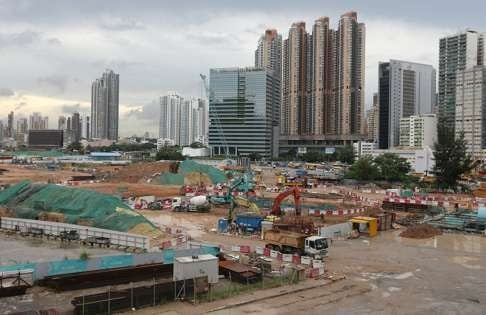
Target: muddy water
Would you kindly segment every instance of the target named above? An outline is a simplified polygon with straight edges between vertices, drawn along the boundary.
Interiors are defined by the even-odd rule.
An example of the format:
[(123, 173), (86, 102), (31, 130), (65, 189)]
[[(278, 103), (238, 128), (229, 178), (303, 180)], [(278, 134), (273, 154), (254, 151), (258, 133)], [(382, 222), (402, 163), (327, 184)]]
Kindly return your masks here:
[(119, 254), (119, 251), (102, 248), (94, 248), (84, 247), (73, 243), (69, 244), (46, 240), (24, 238), (19, 236), (8, 236), (4, 234), (0, 234), (0, 265), (8, 265), (21, 263), (38, 262), (42, 262), (56, 260), (61, 260), (65, 258), (74, 259), (79, 258), (80, 254), (85, 251), (91, 256), (95, 256), (113, 254)]

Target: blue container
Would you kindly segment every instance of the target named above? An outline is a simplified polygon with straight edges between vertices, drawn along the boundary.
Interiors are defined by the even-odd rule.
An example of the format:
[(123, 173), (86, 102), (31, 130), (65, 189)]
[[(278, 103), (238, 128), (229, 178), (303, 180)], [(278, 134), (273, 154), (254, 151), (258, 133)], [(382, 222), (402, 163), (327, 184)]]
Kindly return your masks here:
[(238, 214), (237, 213), (235, 222), (238, 227), (243, 229), (249, 232), (253, 232), (260, 231), (261, 229), (261, 222), (263, 221), (263, 217), (251, 213), (247, 214), (245, 213), (241, 213), (243, 214)]
[(228, 231), (228, 219), (224, 218), (220, 218), (218, 221), (218, 232), (220, 233), (224, 233)]

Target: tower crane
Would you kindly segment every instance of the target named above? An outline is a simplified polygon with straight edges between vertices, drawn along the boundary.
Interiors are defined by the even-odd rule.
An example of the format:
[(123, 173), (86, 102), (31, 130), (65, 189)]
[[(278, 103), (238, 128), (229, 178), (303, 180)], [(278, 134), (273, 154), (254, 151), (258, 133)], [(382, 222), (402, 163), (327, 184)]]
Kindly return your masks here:
[[(229, 152), (229, 148), (227, 144), (223, 129), (222, 128), (221, 124), (221, 120), (217, 112), (218, 111), (212, 111), (210, 115), (214, 118), (209, 120), (210, 125), (216, 126), (217, 131), (219, 135), (224, 148), (225, 148), (225, 158), (227, 159), (230, 157)], [(203, 83), (203, 84), (208, 101), (208, 103), (211, 96), (211, 91), (209, 85), (207, 81), (207, 76), (203, 74), (200, 74), (200, 77)], [(209, 102), (208, 104), (208, 113), (209, 111)]]

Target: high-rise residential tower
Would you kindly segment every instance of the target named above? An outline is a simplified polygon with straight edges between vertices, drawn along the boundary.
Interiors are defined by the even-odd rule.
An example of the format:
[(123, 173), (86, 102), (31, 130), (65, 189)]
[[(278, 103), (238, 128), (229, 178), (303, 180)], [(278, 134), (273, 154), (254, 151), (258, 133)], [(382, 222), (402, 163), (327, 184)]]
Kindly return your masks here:
[(64, 116), (59, 116), (58, 121), (58, 130), (66, 130), (66, 117)]
[(333, 147), (359, 140), (364, 136), (364, 115), (365, 25), (358, 22), (357, 12), (347, 12), (340, 17), (337, 30), (332, 28), (328, 17), (321, 17), (315, 21), (310, 35), (306, 30), (304, 21), (293, 23), (288, 34), (288, 38), (283, 41), (282, 56), (282, 91), (280, 117), (282, 150), (296, 148), (324, 150), (325, 147)]
[(180, 111), (183, 101), (183, 97), (174, 92), (169, 92), (168, 95), (162, 96), (160, 99), (160, 108), (159, 131), (159, 137), (165, 139), (171, 139), (175, 144), (179, 144), (180, 132)]
[(78, 142), (81, 140), (82, 132), (82, 123), (81, 118), (79, 113), (74, 113), (72, 116), (71, 120), (72, 140), (74, 142)]
[(361, 128), (364, 111), (365, 56), (365, 25), (362, 23), (358, 23), (356, 12), (347, 12), (340, 17), (337, 39), (337, 73), (338, 77), (337, 84), (338, 100), (337, 104), (338, 114), (338, 124), (337, 128), (338, 134), (345, 135), (362, 134)]
[(377, 143), (378, 135), (379, 114), (378, 93), (374, 93), (373, 96), (373, 103), (371, 107), (367, 112), (366, 118), (368, 131), (368, 140), (374, 143)]
[(119, 108), (119, 75), (110, 70), (107, 69), (101, 78), (95, 80), (92, 85), (91, 104), (91, 117), (92, 121), (91, 126), (91, 137), (96, 138), (114, 140), (118, 140)]
[(387, 149), (399, 145), (400, 139), (400, 119), (415, 115), (429, 114), (433, 112), (433, 108), (436, 90), (436, 70), (430, 65), (420, 64), (411, 62), (395, 60), (390, 60), (389, 62), (379, 63), (379, 70), (379, 149)]
[(15, 136), (14, 131), (14, 113), (12, 110), (8, 115), (7, 124), (6, 137), (12, 138)]
[(486, 66), (476, 66), (471, 68), (457, 72), (456, 80), (455, 107), (455, 130), (456, 134), (463, 133), (467, 145), (468, 151), (475, 159), (485, 160), (486, 156)]
[(48, 119), (47, 115), (43, 117), (40, 112), (34, 112), (29, 118), (29, 130), (42, 130), (49, 129)]
[(282, 46), (282, 36), (274, 29), (266, 29), (265, 34), (260, 37), (257, 48), (255, 52), (255, 67), (264, 69), (273, 74), (279, 79), (281, 75)]
[(439, 48), (439, 69), (438, 92), (439, 122), (445, 123), (448, 128), (454, 128), (455, 124), (456, 88), (456, 78), (457, 72), (472, 68), (478, 65), (484, 65), (486, 56), (485, 53), (485, 34), (476, 32), (477, 31), (470, 30), (446, 37), (440, 39)]

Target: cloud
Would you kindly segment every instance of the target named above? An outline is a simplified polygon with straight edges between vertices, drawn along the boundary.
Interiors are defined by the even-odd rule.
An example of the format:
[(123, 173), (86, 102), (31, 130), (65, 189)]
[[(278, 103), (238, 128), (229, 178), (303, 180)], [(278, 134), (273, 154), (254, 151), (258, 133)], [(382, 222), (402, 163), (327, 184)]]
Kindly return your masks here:
[(129, 17), (105, 17), (99, 25), (102, 29), (113, 31), (118, 31), (137, 30), (141, 30), (145, 29), (145, 25), (139, 21)]
[(14, 95), (15, 94), (13, 90), (8, 88), (0, 88), (0, 97), (10, 97)]
[(14, 46), (23, 47), (28, 46), (37, 42), (41, 40), (41, 33), (29, 30), (26, 30), (21, 32), (15, 33), (0, 33), (0, 47), (9, 47)]
[(60, 39), (53, 37), (49, 38), (48, 37), (47, 42), (48, 44), (54, 46), (60, 46), (62, 45), (62, 41)]
[(68, 77), (63, 75), (49, 75), (51, 76), (46, 76), (37, 78), (37, 83), (39, 87), (52, 91), (53, 90), (56, 92), (60, 93), (64, 93), (68, 84)]
[(151, 102), (139, 107), (134, 109), (130, 109), (124, 116), (126, 118), (134, 118), (142, 120), (148, 120), (157, 121), (159, 120), (160, 112), (160, 106), (158, 102), (154, 100), (154, 101)]
[(77, 112), (78, 113), (84, 113), (88, 111), (88, 106), (77, 103), (78, 104), (65, 104), (61, 106), (61, 112), (64, 114), (72, 114)]
[(15, 106), (14, 111), (17, 111), (23, 108), (24, 107), (28, 106), (29, 105), (25, 102), (21, 102), (19, 103)]

